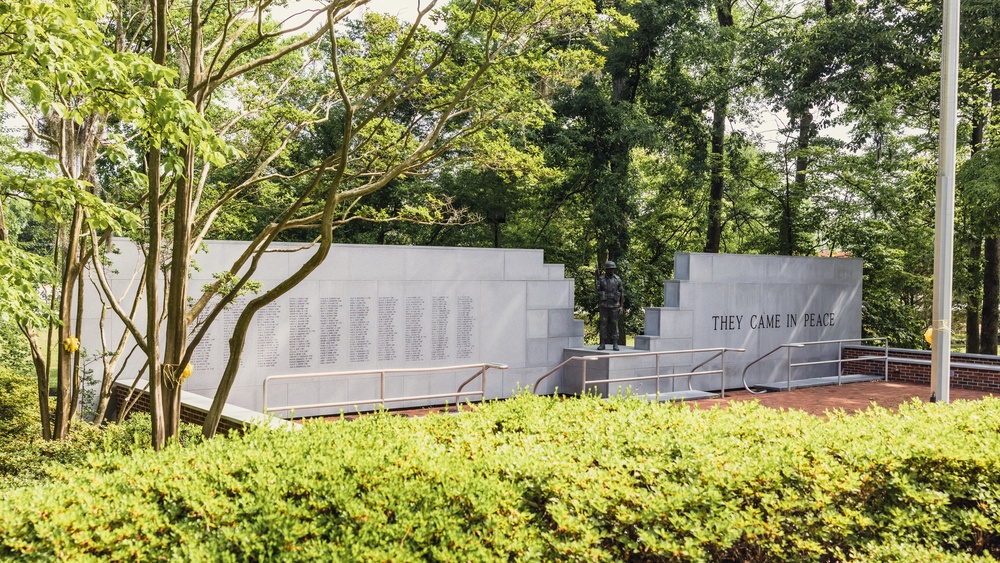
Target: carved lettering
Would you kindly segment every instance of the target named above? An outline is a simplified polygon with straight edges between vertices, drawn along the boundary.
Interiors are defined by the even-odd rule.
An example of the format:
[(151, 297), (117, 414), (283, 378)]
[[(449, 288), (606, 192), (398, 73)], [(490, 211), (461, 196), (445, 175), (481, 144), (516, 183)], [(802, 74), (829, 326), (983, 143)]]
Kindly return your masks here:
[(720, 316), (714, 316), (712, 317), (714, 324), (714, 330), (718, 331), (721, 330), (725, 331), (732, 330), (739, 330), (741, 327), (743, 315), (724, 315)]
[(755, 330), (758, 329), (778, 329), (782, 328), (781, 320), (779, 314), (766, 314), (756, 315), (757, 314), (750, 316), (750, 328)]
[(807, 312), (802, 314), (786, 313), (783, 323), (781, 313), (763, 313), (750, 315), (748, 323), (744, 325), (744, 315), (715, 315), (711, 316), (714, 331), (728, 331), (739, 330), (746, 326), (753, 330), (759, 330), (793, 328), (800, 326), (808, 328), (835, 327), (836, 316), (835, 312)]

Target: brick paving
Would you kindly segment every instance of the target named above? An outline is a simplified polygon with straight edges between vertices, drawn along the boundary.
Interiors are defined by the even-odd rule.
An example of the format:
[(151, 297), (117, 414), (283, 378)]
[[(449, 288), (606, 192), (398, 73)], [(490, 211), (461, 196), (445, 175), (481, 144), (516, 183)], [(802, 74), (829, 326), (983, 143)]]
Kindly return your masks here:
[[(854, 383), (837, 386), (832, 386), (798, 389), (788, 392), (775, 392), (753, 395), (744, 390), (726, 393), (726, 398), (695, 401), (691, 403), (700, 408), (710, 408), (717, 405), (725, 405), (734, 401), (758, 400), (761, 405), (777, 409), (797, 409), (816, 415), (822, 415), (829, 410), (841, 409), (848, 413), (866, 410), (874, 403), (884, 408), (895, 410), (900, 404), (916, 398), (926, 402), (930, 398), (931, 390), (929, 386), (911, 383), (891, 382), (876, 382)], [(992, 396), (991, 392), (962, 389), (950, 389), (950, 401), (979, 399), (987, 396)]]
[[(727, 392), (725, 398), (693, 401), (689, 404), (704, 409), (720, 406), (724, 407), (734, 401), (758, 401), (763, 406), (776, 409), (795, 409), (819, 416), (830, 410), (841, 409), (848, 413), (866, 410), (874, 403), (884, 408), (895, 410), (900, 404), (916, 398), (926, 402), (930, 397), (930, 388), (926, 385), (904, 382), (867, 382), (832, 386), (798, 389), (788, 392), (772, 392), (754, 395), (744, 390)], [(963, 389), (951, 389), (951, 401), (964, 400), (974, 400), (993, 395), (989, 392)], [(404, 409), (389, 411), (401, 416), (419, 416), (447, 411), (456, 412), (455, 407), (447, 408)], [(345, 419), (353, 419), (359, 415), (345, 413)], [(341, 417), (326, 417), (327, 420), (339, 420)]]

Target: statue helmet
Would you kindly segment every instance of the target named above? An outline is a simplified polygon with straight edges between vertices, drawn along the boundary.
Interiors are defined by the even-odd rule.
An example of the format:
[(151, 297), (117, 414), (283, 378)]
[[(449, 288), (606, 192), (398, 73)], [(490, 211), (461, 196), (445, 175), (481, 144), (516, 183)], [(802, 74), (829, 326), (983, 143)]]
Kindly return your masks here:
[(605, 270), (612, 269), (612, 270), (616, 269), (616, 265), (614, 261), (609, 260), (605, 262), (604, 268)]

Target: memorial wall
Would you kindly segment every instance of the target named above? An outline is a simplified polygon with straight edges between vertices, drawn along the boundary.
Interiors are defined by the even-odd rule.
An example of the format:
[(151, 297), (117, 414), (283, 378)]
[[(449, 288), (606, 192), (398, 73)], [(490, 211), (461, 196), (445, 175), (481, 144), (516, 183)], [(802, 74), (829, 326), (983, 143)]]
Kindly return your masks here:
[[(262, 382), (269, 375), (345, 372), (378, 369), (435, 367), (492, 361), (510, 366), (507, 371), (490, 371), (487, 380), (487, 398), (506, 397), (529, 384), (561, 360), (563, 348), (582, 345), (583, 323), (573, 319), (573, 280), (565, 278), (563, 266), (544, 264), (541, 250), (349, 245), (335, 245), (326, 261), (297, 287), (258, 312), (249, 330), (238, 376), (228, 402), (257, 411), (263, 409)], [(368, 400), (378, 397), (381, 383), (377, 374), (361, 374), (334, 379), (319, 378), (269, 385), (268, 406)], [(213, 324), (191, 358), (195, 373), (184, 384), (185, 391), (213, 396), (230, 350), (228, 341), (243, 305), (253, 296), (243, 296), (230, 306)], [(471, 371), (396, 374), (387, 376), (386, 398), (454, 392)], [(246, 246), (239, 242), (211, 241), (194, 257), (199, 269), (193, 272), (190, 286), (194, 292), (234, 261)], [(299, 250), (300, 244), (281, 244), (263, 260), (255, 278), (266, 290), (282, 280), (308, 258), (313, 250)], [(118, 295), (134, 294), (135, 272), (142, 266), (138, 249), (129, 241), (115, 240), (121, 252), (112, 256), (113, 263), (106, 270)], [(90, 296), (84, 320), (83, 343), (88, 351), (99, 350), (100, 320), (99, 300)], [(105, 341), (115, 342), (124, 325), (107, 315), (104, 325)], [(125, 364), (123, 378), (135, 377), (143, 362), (137, 350)]]
[[(726, 388), (742, 387), (741, 373), (747, 363), (786, 343), (861, 338), (862, 264), (861, 259), (689, 253), (676, 253), (674, 279), (664, 282), (664, 308), (645, 308), (645, 334), (636, 337), (636, 348), (654, 351), (728, 347), (746, 349), (742, 354), (728, 354), (726, 358)], [(749, 368), (747, 378), (751, 384), (783, 381), (787, 376), (788, 352), (784, 350)], [(792, 350), (792, 363), (836, 359), (839, 355), (839, 345), (832, 344)], [(793, 369), (793, 379), (837, 375), (836, 364)], [(711, 378), (697, 381), (696, 388), (712, 388)]]

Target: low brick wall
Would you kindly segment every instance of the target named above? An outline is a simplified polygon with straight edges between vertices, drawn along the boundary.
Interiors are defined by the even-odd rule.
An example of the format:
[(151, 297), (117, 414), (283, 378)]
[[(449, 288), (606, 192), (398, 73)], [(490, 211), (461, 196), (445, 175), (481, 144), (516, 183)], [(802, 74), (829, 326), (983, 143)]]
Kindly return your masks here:
[[(951, 373), (950, 380), (952, 388), (1000, 392), (1000, 356), (954, 353), (951, 356)], [(900, 381), (930, 385), (931, 351), (889, 348), (888, 376), (890, 381)], [(880, 375), (884, 373), (884, 360), (880, 358), (844, 363), (843, 374), (859, 374)], [(882, 356), (884, 348), (860, 346), (852, 346), (843, 348), (843, 359), (877, 356)]]

